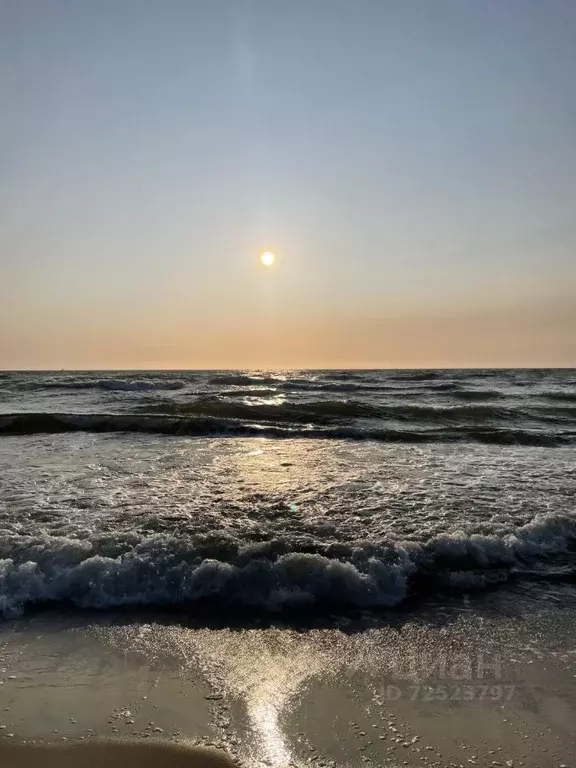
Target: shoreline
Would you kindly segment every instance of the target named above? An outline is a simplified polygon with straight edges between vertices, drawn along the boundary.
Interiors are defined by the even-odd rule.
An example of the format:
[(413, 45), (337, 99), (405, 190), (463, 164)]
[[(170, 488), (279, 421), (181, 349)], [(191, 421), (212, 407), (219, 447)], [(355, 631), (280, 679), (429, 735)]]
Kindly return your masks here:
[[(211, 747), (247, 768), (301, 766), (409, 766), (510, 765), (532, 768), (571, 766), (576, 745), (572, 731), (576, 713), (576, 607), (566, 593), (558, 592), (564, 610), (542, 609), (538, 614), (528, 598), (523, 606), (494, 597), (484, 608), (467, 600), (429, 614), (407, 615), (395, 623), (335, 628), (292, 628), (288, 626), (208, 627), (150, 612), (126, 622), (120, 615), (41, 613), (5, 622), (0, 633), (0, 757), (2, 765), (30, 767), (56, 754), (82, 743), (87, 755), (102, 744), (124, 743), (135, 755), (156, 753), (157, 746), (178, 747), (182, 752), (166, 752), (165, 765), (204, 765), (194, 748)], [(174, 754), (185, 756), (189, 763), (170, 762)], [(20, 763), (5, 761), (16, 754)]]

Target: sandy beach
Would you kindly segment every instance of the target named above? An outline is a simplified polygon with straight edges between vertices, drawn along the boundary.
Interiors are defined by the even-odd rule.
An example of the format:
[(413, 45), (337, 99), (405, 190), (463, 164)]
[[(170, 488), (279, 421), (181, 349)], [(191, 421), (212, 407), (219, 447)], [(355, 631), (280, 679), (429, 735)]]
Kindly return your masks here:
[(116, 742), (112, 740), (103, 740), (93, 744), (83, 744), (34, 746), (18, 745), (0, 747), (0, 756), (3, 765), (8, 765), (14, 768), (32, 768), (41, 764), (46, 768), (86, 768), (90, 766), (105, 765), (109, 768), (115, 768), (129, 764), (137, 764), (143, 768), (151, 768), (160, 764), (172, 768), (223, 768), (234, 765), (226, 756), (213, 750), (206, 750), (162, 743), (145, 745), (128, 742)]
[[(3, 627), (0, 656), (0, 759), (3, 766), (117, 765), (134, 761), (141, 765), (224, 765), (224, 757), (244, 766), (338, 766), (383, 765), (556, 767), (573, 765), (576, 706), (576, 651), (572, 643), (576, 614), (568, 596), (557, 593), (552, 602), (565, 599), (565, 611), (533, 612), (529, 600), (503, 605), (501, 599), (485, 602), (481, 611), (467, 603), (395, 620), (365, 615), (332, 627), (296, 626), (259, 622), (240, 628), (220, 628), (165, 615), (138, 616), (90, 614), (72, 617), (54, 611), (9, 622)], [(212, 756), (196, 751), (200, 746), (219, 750)]]

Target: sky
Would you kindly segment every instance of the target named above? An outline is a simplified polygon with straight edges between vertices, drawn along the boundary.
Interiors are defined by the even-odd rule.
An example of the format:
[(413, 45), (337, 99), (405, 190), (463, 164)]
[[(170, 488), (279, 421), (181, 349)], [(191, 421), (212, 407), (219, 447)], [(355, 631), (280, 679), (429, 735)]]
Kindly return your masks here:
[[(0, 369), (576, 366), (576, 3), (569, 0), (37, 0), (0, 0)], [(257, 255), (266, 248), (277, 254), (273, 269), (261, 267)]]

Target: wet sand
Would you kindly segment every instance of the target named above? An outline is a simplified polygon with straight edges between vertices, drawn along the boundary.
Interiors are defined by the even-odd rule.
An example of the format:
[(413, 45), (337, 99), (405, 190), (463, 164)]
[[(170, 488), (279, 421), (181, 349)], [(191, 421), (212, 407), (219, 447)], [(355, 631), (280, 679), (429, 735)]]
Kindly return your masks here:
[(137, 765), (141, 768), (157, 768), (161, 766), (168, 768), (226, 768), (234, 765), (226, 756), (218, 752), (165, 743), (149, 744), (126, 742), (102, 741), (94, 744), (47, 745), (12, 745), (0, 744), (0, 765), (12, 768), (83, 768), (95, 768), (100, 765), (109, 768), (123, 768), (127, 765)]
[(466, 601), (450, 610), (386, 621), (365, 616), (354, 621), (336, 620), (332, 627), (292, 627), (262, 623), (237, 629), (207, 626), (161, 615), (140, 616), (92, 614), (71, 616), (52, 612), (6, 622), (0, 632), (0, 765), (17, 767), (137, 764), (143, 766), (226, 765), (191, 750), (200, 746), (218, 749), (236, 763), (254, 768), (261, 766), (470, 766), (574, 767), (576, 707), (576, 612), (569, 596), (557, 593), (548, 611), (530, 604), (475, 610)]

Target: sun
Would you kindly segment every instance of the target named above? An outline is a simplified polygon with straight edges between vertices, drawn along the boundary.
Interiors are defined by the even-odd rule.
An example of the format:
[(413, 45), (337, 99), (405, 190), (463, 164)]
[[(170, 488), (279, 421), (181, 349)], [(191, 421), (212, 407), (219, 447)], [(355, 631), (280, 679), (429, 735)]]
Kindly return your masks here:
[(272, 251), (266, 250), (260, 254), (260, 261), (263, 266), (270, 267), (274, 264), (275, 260), (275, 255)]

